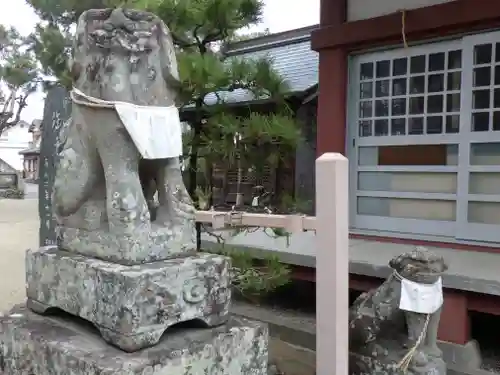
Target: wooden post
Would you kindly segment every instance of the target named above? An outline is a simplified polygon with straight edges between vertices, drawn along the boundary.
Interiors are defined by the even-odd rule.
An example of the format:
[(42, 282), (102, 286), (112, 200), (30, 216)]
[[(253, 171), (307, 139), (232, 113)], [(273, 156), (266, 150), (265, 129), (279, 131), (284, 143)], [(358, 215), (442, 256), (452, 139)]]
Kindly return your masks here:
[(348, 375), (348, 324), (349, 295), (348, 218), (348, 159), (338, 153), (325, 153), (316, 160), (316, 217), (309, 217), (298, 215), (279, 215), (255, 214), (240, 212), (196, 211), (197, 222), (210, 222), (216, 230), (228, 226), (259, 226), (284, 228), (292, 232), (301, 232), (305, 230), (315, 230), (318, 245), (316, 257), (316, 320), (317, 328), (316, 337), (317, 375)]
[(316, 160), (316, 234), (318, 246), (316, 257), (316, 354), (317, 358), (316, 375), (348, 375), (348, 369), (348, 269), (349, 265), (348, 254), (348, 159), (337, 153), (325, 153)]

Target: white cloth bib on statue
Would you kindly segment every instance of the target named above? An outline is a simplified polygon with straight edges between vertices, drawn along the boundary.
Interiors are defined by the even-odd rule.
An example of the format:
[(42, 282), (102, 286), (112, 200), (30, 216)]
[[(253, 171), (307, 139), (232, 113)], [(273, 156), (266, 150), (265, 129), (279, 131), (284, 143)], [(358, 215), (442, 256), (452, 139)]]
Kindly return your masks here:
[(157, 159), (179, 157), (182, 153), (182, 130), (178, 110), (175, 106), (169, 107), (159, 107), (139, 106), (127, 103), (114, 103), (117, 112), (120, 118), (131, 137), (142, 157), (146, 159)]
[(141, 106), (123, 102), (108, 101), (92, 97), (73, 87), (71, 94), (73, 102), (83, 105), (102, 108), (114, 108), (131, 137), (135, 145), (143, 158), (148, 159), (158, 159), (178, 157), (182, 155), (183, 151), (182, 146), (182, 129), (180, 121), (178, 109), (174, 106), (167, 107)]
[(401, 277), (401, 294), (399, 306), (401, 310), (427, 314), (431, 314), (437, 311), (442, 306), (443, 302), (442, 282), (441, 277), (433, 284), (420, 284)]

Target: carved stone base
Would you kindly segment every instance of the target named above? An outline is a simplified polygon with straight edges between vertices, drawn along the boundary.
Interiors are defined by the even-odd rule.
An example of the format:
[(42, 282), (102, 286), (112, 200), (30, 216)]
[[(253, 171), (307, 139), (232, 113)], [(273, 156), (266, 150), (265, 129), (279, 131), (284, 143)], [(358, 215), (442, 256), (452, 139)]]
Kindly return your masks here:
[(152, 375), (171, 374), (196, 375), (209, 373), (215, 375), (267, 375), (268, 349), (268, 331), (266, 325), (237, 318), (231, 318), (225, 325), (208, 329), (174, 329), (164, 335), (158, 345), (132, 354), (126, 353), (106, 344), (94, 330), (71, 319), (39, 316), (22, 307), (13, 310), (11, 315), (0, 318), (0, 372), (5, 375), (136, 375)]
[(411, 363), (407, 371), (397, 368), (397, 361), (387, 358), (377, 358), (366, 356), (351, 352), (349, 355), (349, 371), (351, 375), (434, 375), (446, 375), (447, 371), (445, 362), (440, 358), (432, 358), (425, 366), (416, 366)]
[(199, 253), (195, 256), (133, 266), (119, 265), (58, 250), (56, 247), (41, 248), (38, 252), (28, 251), (26, 255), (26, 263), (28, 307), (39, 313), (49, 313), (51, 308), (58, 308), (68, 313), (82, 318), (94, 324), (105, 340), (126, 351), (132, 352), (156, 344), (166, 329), (177, 323), (193, 320), (198, 320), (209, 326), (218, 326), (228, 319), (230, 299), (229, 259), (223, 256), (203, 253)]
[(61, 249), (72, 252), (120, 264), (129, 265), (139, 264), (163, 260), (185, 255), (191, 255), (196, 252), (196, 247), (194, 225), (187, 221), (182, 225), (175, 227), (163, 227), (152, 223), (151, 230), (138, 231), (132, 235), (126, 236), (122, 234), (115, 235), (107, 231), (94, 230), (90, 231), (59, 226), (58, 243)]

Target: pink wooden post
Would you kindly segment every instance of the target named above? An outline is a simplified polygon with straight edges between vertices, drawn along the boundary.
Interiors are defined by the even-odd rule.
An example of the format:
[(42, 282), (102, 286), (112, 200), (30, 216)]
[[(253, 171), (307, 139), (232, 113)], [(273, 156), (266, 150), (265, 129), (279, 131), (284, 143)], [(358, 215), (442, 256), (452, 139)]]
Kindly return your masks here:
[(348, 269), (349, 265), (348, 256), (348, 159), (337, 153), (325, 153), (316, 160), (316, 236), (318, 244), (316, 258), (316, 321), (317, 325), (316, 336), (316, 375), (348, 375)]

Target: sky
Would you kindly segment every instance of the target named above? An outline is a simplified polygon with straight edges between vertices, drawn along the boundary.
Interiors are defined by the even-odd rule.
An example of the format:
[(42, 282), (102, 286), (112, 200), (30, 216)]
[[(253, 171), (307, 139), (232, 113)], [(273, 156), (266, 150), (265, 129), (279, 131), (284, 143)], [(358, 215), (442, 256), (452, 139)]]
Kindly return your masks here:
[[(265, 0), (264, 18), (263, 23), (253, 28), (252, 31), (262, 31), (269, 27), (270, 33), (275, 33), (316, 24), (319, 22), (319, 0)], [(24, 0), (0, 0), (0, 24), (7, 25), (11, 25), (17, 28), (22, 34), (27, 35), (32, 31), (38, 19), (30, 7), (26, 4)], [(21, 116), (23, 120), (30, 122), (36, 118), (41, 118), (43, 114), (43, 93), (37, 93), (30, 96), (28, 100), (28, 107), (24, 109)]]

